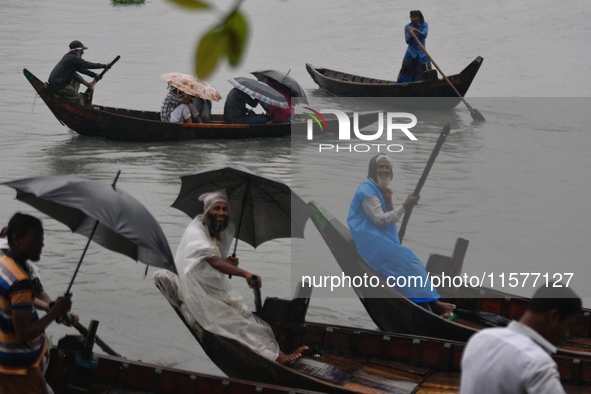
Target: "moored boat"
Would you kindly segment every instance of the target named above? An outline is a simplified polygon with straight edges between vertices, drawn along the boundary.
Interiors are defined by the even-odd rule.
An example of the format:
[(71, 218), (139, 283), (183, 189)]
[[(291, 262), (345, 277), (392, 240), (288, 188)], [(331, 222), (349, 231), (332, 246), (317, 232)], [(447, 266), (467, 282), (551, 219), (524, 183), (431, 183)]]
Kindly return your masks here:
[[(310, 64), (306, 64), (306, 68), (311, 77), (321, 88), (338, 97), (361, 97), (389, 99), (382, 101), (405, 107), (417, 107), (443, 109), (455, 107), (461, 100), (445, 79), (436, 77), (417, 82), (401, 83), (394, 81), (362, 76), (325, 68), (315, 67)], [(458, 74), (448, 76), (449, 80), (460, 95), (465, 96), (483, 61), (483, 57), (479, 56)], [(421, 101), (413, 101), (420, 97)], [(429, 100), (433, 98), (440, 98), (437, 100)]]
[[(499, 316), (504, 320), (519, 319), (526, 309), (529, 299), (485, 288), (458, 287), (438, 288), (442, 301), (454, 303), (459, 309), (480, 313), (458, 313), (453, 320), (443, 318), (401, 296), (381, 278), (383, 286), (371, 287), (356, 287), (355, 291), (371, 318), (380, 330), (384, 331), (436, 337), (465, 342), (478, 330), (491, 325), (487, 323)], [(363, 259), (358, 253), (350, 230), (340, 222), (318, 203), (311, 202), (312, 220), (344, 273), (349, 276), (379, 276)], [(591, 358), (591, 310), (583, 309), (579, 314), (575, 326), (571, 330), (571, 338), (562, 342), (559, 346), (559, 354), (568, 356), (573, 360), (581, 358)], [(448, 265), (447, 273), (453, 276), (460, 272), (467, 242), (457, 242), (463, 247), (444, 263)], [(427, 269), (436, 268), (430, 260), (427, 264)]]
[[(106, 138), (112, 140), (140, 142), (158, 142), (209, 139), (249, 139), (272, 138), (289, 136), (293, 133), (306, 135), (309, 115), (305, 114), (295, 114), (291, 122), (285, 123), (271, 123), (251, 125), (245, 124), (232, 124), (224, 123), (222, 115), (212, 115), (212, 123), (199, 123), (183, 124), (163, 122), (160, 119), (160, 112), (152, 111), (146, 111), (109, 107), (100, 105), (84, 106), (76, 105), (63, 101), (56, 95), (48, 90), (45, 84), (25, 68), (23, 73), (36, 91), (61, 124), (68, 127), (81, 135)], [(372, 124), (378, 120), (376, 114), (370, 113), (359, 114), (359, 128)], [(338, 119), (327, 117), (327, 130), (338, 130)], [(319, 125), (312, 124), (314, 131), (320, 131)]]

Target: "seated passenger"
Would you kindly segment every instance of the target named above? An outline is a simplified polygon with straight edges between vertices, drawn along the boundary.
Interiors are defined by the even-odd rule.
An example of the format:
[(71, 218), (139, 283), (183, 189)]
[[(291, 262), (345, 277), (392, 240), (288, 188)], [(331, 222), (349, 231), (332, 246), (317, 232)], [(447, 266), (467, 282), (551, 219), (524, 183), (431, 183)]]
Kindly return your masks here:
[[(252, 349), (264, 357), (282, 364), (288, 364), (301, 357), (302, 352), (309, 348), (303, 345), (290, 354), (285, 354), (281, 351), (270, 326), (260, 318), (250, 312), (242, 296), (233, 289), (232, 281), (228, 280), (228, 274), (244, 278), (249, 287), (253, 287), (252, 281), (253, 275), (249, 272), (240, 268), (238, 258), (229, 255), (234, 233), (234, 226), (229, 220), (229, 202), (225, 190), (203, 194), (199, 199), (204, 203), (204, 213), (196, 217), (186, 229), (177, 250), (175, 260), (178, 273), (179, 296), (193, 316), (205, 330), (238, 341)], [(262, 284), (260, 276), (255, 286), (260, 288)]]
[(351, 203), (348, 218), (348, 224), (351, 231), (359, 254), (370, 267), (383, 277), (420, 277), (424, 286), (416, 286), (396, 287), (396, 291), (410, 300), (446, 318), (452, 317), (455, 305), (439, 301), (440, 296), (436, 290), (431, 288), (430, 279), (424, 266), (412, 250), (401, 245), (396, 224), (408, 208), (418, 203), (420, 197), (409, 195), (401, 207), (394, 209), (392, 198), (392, 192), (389, 185), (393, 177), (392, 165), (388, 156), (382, 154), (373, 157), (369, 164), (368, 179), (360, 184)]
[[(162, 122), (171, 122), (171, 116), (173, 112), (181, 103), (187, 105), (192, 117), (191, 122), (202, 123), (199, 116), (199, 112), (191, 102), (191, 101), (183, 103), (182, 102), (185, 95), (182, 91), (169, 85), (169, 90), (167, 95), (163, 101), (161, 108), (160, 117)], [(185, 118), (181, 115), (177, 115), (177, 119)], [(178, 123), (178, 120), (172, 123)]]
[(211, 116), (212, 102), (211, 100), (203, 99), (199, 97), (194, 97), (192, 102), (196, 109), (200, 115), (203, 123), (211, 123)]
[(267, 123), (271, 120), (265, 115), (259, 115), (248, 109), (247, 104), (254, 108), (259, 104), (259, 100), (252, 97), (236, 88), (233, 88), (228, 95), (224, 107), (224, 122), (238, 124), (262, 124)]
[(180, 103), (173, 111), (170, 116), (170, 123), (203, 123), (199, 114), (199, 113), (193, 105), (192, 103), (193, 97), (187, 94), (184, 94), (181, 99)]
[(272, 122), (278, 123), (289, 122), (292, 116), (292, 106), (291, 102), (292, 94), (291, 90), (290, 90), (283, 85), (273, 80), (270, 80), (266, 83), (284, 96), (288, 104), (288, 108), (283, 108), (269, 104), (265, 103), (261, 103), (261, 105), (267, 112)]

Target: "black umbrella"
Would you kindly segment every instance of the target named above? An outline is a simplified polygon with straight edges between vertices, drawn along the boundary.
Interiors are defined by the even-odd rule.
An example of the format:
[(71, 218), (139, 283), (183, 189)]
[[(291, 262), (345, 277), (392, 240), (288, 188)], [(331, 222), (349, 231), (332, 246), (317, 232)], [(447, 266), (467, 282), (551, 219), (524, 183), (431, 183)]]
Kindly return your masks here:
[(228, 80), (230, 84), (252, 97), (278, 107), (286, 109), (289, 108), (288, 102), (282, 94), (273, 88), (266, 84), (257, 80), (243, 77), (239, 77)]
[(238, 239), (242, 240), (255, 248), (266, 241), (279, 238), (303, 238), (305, 224), (310, 215), (310, 208), (283, 182), (259, 175), (240, 165), (236, 165), (220, 169), (203, 171), (181, 177), (182, 183), (181, 191), (172, 206), (184, 212), (193, 218), (202, 213), (204, 209), (203, 202), (197, 199), (201, 194), (224, 189), (230, 201), (230, 218), (233, 222), (238, 224), (236, 228), (236, 243), (234, 249), (235, 255)]
[(68, 176), (42, 176), (1, 183), (18, 191), (16, 198), (32, 206), (38, 210), (63, 223), (73, 231), (89, 238), (69, 286), (66, 295), (70, 290), (91, 240), (110, 250), (120, 253), (144, 264), (162, 268), (177, 273), (173, 256), (166, 238), (158, 222), (142, 204), (129, 194), (115, 188), (119, 172), (112, 185)]
[(272, 84), (271, 80), (284, 86), (292, 92), (292, 96), (301, 98), (300, 102), (304, 102), (307, 103), (306, 93), (299, 83), (292, 77), (289, 75), (289, 71), (286, 73), (276, 70), (260, 70), (251, 73), (260, 81), (273, 85)]

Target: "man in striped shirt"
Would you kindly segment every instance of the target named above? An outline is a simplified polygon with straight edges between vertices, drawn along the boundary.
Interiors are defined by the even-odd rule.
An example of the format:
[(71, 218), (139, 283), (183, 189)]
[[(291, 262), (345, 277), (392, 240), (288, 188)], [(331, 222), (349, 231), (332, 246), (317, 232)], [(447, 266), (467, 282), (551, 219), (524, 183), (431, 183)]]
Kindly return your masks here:
[(44, 330), (57, 318), (68, 312), (71, 307), (71, 295), (57, 298), (54, 305), (44, 317), (39, 318), (33, 304), (33, 288), (26, 262), (30, 260), (35, 262), (39, 260), (43, 246), (43, 228), (40, 220), (30, 215), (16, 213), (9, 222), (7, 236), (10, 249), (0, 260), (0, 394), (47, 394), (47, 387), (40, 364), (46, 348)]

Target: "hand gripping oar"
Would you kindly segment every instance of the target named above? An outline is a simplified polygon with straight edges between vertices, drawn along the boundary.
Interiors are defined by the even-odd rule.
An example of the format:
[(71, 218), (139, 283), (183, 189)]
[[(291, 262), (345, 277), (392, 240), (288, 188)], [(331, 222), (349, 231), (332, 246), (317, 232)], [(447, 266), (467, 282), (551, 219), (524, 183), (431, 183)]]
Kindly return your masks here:
[[(109, 67), (104, 69), (101, 73), (94, 78), (94, 82), (99, 82), (97, 81), (101, 80), (104, 75), (120, 58), (119, 54), (115, 59), (111, 62)], [(91, 105), (92, 103), (94, 89), (87, 88), (86, 92), (84, 93), (85, 101), (86, 105)]]
[(485, 121), (485, 119), (481, 113), (476, 109), (472, 108), (470, 105), (458, 91), (455, 87), (439, 67), (434, 60), (429, 54), (424, 46), (417, 37), (411, 27), (409, 30), (410, 35), (411, 35), (433, 64), (446, 81), (466, 106), (470, 112), (473, 119), (477, 121)]
[[(425, 168), (421, 177), (413, 193), (413, 196), (418, 196), (425, 182), (431, 168), (451, 128), (449, 124), (446, 124), (442, 130)], [(400, 243), (402, 243), (407, 225), (409, 219), (412, 212), (413, 206), (406, 209), (405, 215), (398, 234), (399, 234)]]

